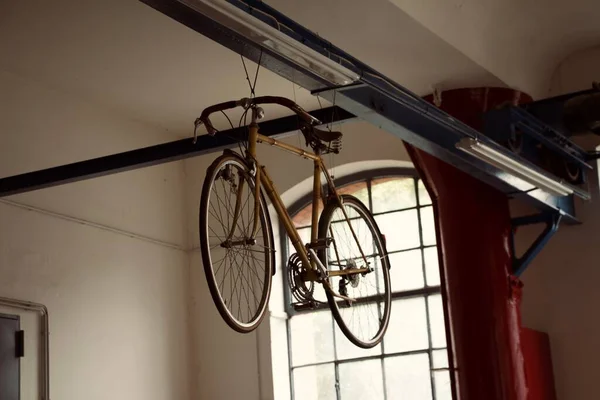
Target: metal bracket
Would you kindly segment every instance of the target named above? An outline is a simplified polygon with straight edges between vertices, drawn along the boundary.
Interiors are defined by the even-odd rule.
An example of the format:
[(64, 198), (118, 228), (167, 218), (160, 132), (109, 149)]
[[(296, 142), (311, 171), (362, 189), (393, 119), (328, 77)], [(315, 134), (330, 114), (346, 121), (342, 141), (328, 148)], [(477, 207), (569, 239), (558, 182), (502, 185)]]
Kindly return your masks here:
[[(511, 248), (513, 255), (513, 275), (520, 276), (556, 232), (558, 230), (559, 224), (563, 216), (561, 212), (552, 212), (550, 213), (542, 213), (528, 216), (520, 217), (512, 219)], [(518, 227), (528, 225), (537, 224), (542, 222), (547, 226), (534, 241), (521, 257), (516, 257), (514, 236)]]

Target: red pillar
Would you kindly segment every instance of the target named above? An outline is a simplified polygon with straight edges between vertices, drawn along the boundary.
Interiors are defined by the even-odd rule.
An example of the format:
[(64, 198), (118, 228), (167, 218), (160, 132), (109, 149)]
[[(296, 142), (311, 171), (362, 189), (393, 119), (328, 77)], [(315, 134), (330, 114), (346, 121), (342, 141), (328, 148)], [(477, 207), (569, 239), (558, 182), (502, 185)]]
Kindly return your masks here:
[[(508, 199), (501, 192), (428, 154), (407, 145), (408, 151), (432, 198), (438, 223), (437, 230), (442, 280), (442, 292), (446, 305), (447, 329), (456, 394), (455, 398), (462, 400), (525, 400), (527, 392), (520, 340), (519, 301), (520, 282), (510, 279), (511, 257), (509, 242), (511, 226)], [(530, 101), (529, 97), (513, 90), (496, 88), (455, 89), (442, 94), (441, 109), (481, 132), (483, 112), (501, 104)]]

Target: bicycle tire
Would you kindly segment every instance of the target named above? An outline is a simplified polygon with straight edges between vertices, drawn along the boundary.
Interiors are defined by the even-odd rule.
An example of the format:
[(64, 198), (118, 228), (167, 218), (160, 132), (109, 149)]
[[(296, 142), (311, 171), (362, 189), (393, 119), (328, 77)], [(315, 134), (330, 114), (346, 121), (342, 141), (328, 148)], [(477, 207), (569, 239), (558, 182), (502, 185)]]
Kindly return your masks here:
[[(381, 342), (389, 323), (391, 308), (391, 287), (389, 270), (390, 266), (384, 239), (372, 215), (366, 206), (355, 197), (348, 195), (342, 195), (341, 200), (354, 227), (357, 238), (353, 236), (348, 228), (344, 228), (348, 223), (342, 216), (340, 204), (335, 200), (327, 204), (320, 217), (319, 224), (319, 238), (324, 242), (331, 237), (331, 243), (324, 249), (319, 249), (318, 258), (329, 271), (333, 271), (336, 263), (338, 268), (343, 269), (342, 262), (346, 261), (346, 269), (351, 262), (353, 268), (362, 268), (360, 252), (352, 243), (356, 244), (356, 239), (363, 240), (364, 231), (361, 227), (366, 226), (372, 236), (373, 244), (371, 253), (368, 243), (361, 243), (366, 258), (370, 261), (373, 271), (366, 274), (354, 275), (353, 280), (338, 277), (329, 278), (329, 284), (332, 290), (338, 290), (341, 281), (345, 280), (344, 286), (347, 291), (349, 283), (352, 291), (348, 296), (357, 300), (353, 306), (334, 296), (325, 284), (325, 290), (330, 308), (336, 322), (346, 337), (355, 345), (362, 348), (372, 348)], [(348, 319), (348, 309), (352, 311), (372, 305), (370, 298), (375, 302), (377, 314), (370, 308), (371, 313), (367, 315), (368, 321), (373, 320), (373, 316), (378, 318), (378, 326), (372, 335), (369, 333), (361, 337), (353, 328), (364, 320), (359, 317), (355, 320), (353, 315)], [(336, 232), (346, 232), (349, 240), (342, 240), (341, 233), (336, 237)], [(367, 285), (360, 289), (356, 290), (361, 284)], [(347, 258), (342, 254), (346, 248)], [(338, 263), (331, 261), (334, 256)], [(362, 298), (356, 294), (364, 294)], [(367, 236), (365, 242), (370, 241)]]
[[(223, 239), (231, 227), (223, 228), (222, 238), (217, 235), (218, 231), (208, 225), (221, 217), (220, 223), (225, 226), (223, 213), (217, 214), (215, 207), (211, 208), (211, 195), (219, 196), (213, 185), (218, 178), (231, 184), (231, 178), (224, 178), (225, 171), (236, 168), (238, 183), (243, 179), (249, 194), (245, 200), (253, 205), (248, 208), (253, 210), (254, 198), (249, 195), (254, 193), (254, 181), (247, 163), (241, 156), (233, 152), (226, 152), (213, 162), (207, 171), (203, 186), (200, 204), (199, 220), (200, 244), (203, 265), (209, 289), (214, 303), (224, 321), (234, 330), (241, 333), (248, 333), (256, 329), (266, 314), (272, 285), (272, 276), (275, 271), (272, 228), (264, 195), (261, 189), (260, 198), (259, 219), (260, 225), (255, 244), (244, 244), (240, 247), (232, 246), (223, 250), (225, 254), (221, 260), (213, 260), (212, 249), (218, 251), (224, 247), (217, 242), (226, 243)], [(242, 233), (248, 234), (251, 229), (250, 215), (246, 224), (243, 220), (244, 210), (240, 210), (240, 219), (233, 230), (236, 234)], [(251, 290), (255, 289), (255, 279), (259, 280), (262, 276), (262, 282), (256, 282), (260, 289), (260, 300)], [(247, 301), (248, 314), (244, 320), (244, 312), (240, 310), (244, 297)], [(231, 195), (227, 200), (224, 192), (223, 198), (216, 198), (218, 204), (223, 204), (227, 201), (231, 206)], [(228, 271), (231, 294), (227, 302), (226, 283)], [(248, 286), (245, 291), (242, 286), (239, 290), (232, 286), (239, 282), (243, 285), (244, 279)], [(256, 311), (250, 308), (250, 294), (253, 295)], [(223, 278), (220, 282), (216, 276), (220, 269), (224, 269)], [(238, 296), (238, 311), (234, 312), (235, 295)], [(232, 213), (227, 212), (227, 221), (232, 225)], [(226, 184), (221, 182), (225, 192), (228, 190)], [(256, 269), (264, 262), (264, 269)], [(237, 276), (233, 277), (236, 272), (231, 270), (237, 267)], [(264, 254), (264, 259), (259, 259), (260, 254)]]

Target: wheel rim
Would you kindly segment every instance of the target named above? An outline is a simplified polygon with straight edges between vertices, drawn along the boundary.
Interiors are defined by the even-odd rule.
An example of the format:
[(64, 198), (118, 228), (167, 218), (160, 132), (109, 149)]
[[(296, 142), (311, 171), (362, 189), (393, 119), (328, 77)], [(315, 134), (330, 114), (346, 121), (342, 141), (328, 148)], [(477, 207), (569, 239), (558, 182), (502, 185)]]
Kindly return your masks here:
[[(227, 160), (214, 169), (205, 210), (205, 252), (212, 276), (215, 291), (225, 318), (244, 330), (251, 330), (261, 318), (265, 310), (271, 282), (271, 261), (269, 233), (263, 204), (260, 210), (257, 234), (252, 241), (254, 206), (254, 184), (248, 180), (247, 167), (237, 160)], [(233, 226), (237, 189), (243, 181), (239, 216), (232, 235), (230, 227)]]
[[(344, 326), (339, 326), (348, 335), (354, 337), (354, 341), (366, 346), (374, 345), (379, 342), (387, 324), (390, 302), (389, 295), (390, 285), (389, 276), (387, 268), (388, 264), (383, 247), (376, 234), (377, 229), (360, 208), (351, 203), (347, 202), (344, 206), (356, 235), (360, 243), (369, 267), (375, 269), (365, 275), (356, 275), (348, 278), (336, 277), (329, 278), (329, 282), (334, 292), (355, 299), (353, 303), (334, 297), (333, 312), (337, 313)], [(366, 268), (365, 263), (357, 244), (340, 207), (333, 211), (328, 228), (328, 236), (334, 238), (327, 252), (327, 267), (331, 271), (353, 268)]]

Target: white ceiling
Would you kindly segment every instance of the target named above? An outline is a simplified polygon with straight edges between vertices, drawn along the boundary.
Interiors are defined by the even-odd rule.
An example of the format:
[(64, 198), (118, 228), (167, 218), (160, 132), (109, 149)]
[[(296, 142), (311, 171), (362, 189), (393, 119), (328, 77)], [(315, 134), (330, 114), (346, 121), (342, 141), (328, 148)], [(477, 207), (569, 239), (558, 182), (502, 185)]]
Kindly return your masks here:
[(534, 1), (512, 0), (389, 0), (471, 59), (513, 87), (527, 92), (537, 98), (547, 97), (550, 93), (551, 79), (559, 64), (569, 55), (600, 44), (600, 2), (596, 0), (556, 0)]
[[(0, 69), (74, 95), (130, 117), (161, 128), (178, 137), (190, 135), (192, 122), (204, 107), (218, 102), (248, 96), (248, 89), (239, 56), (135, 0), (32, 0), (22, 1), (0, 0)], [(589, 23), (584, 30), (582, 22), (574, 26), (564, 21), (555, 25), (561, 32), (544, 32), (556, 14), (580, 19), (582, 12), (544, 13), (546, 19), (522, 17), (518, 10), (531, 11), (534, 7), (527, 2), (486, 0), (487, 9), (474, 0), (437, 1), (421, 2), (395, 0), (395, 4), (385, 0), (310, 0), (298, 1), (272, 0), (268, 3), (378, 70), (419, 94), (428, 93), (433, 85), (449, 88), (478, 85), (500, 85), (504, 82), (527, 89), (528, 75), (520, 73), (526, 60), (530, 76), (542, 65), (546, 76), (567, 50), (599, 39)], [(307, 109), (318, 108), (318, 103), (310, 94), (268, 71), (261, 70), (257, 93), (293, 97)], [(533, 33), (563, 38), (555, 47), (547, 37), (539, 38)], [(521, 63), (509, 61), (512, 53), (529, 56)], [(268, 111), (268, 117), (280, 116), (282, 111)], [(561, 9), (572, 8), (566, 2)], [(255, 65), (250, 63), (249, 68), (254, 72)], [(503, 17), (495, 22), (495, 15)], [(588, 18), (597, 24), (597, 18)], [(523, 35), (530, 39), (521, 41)]]

